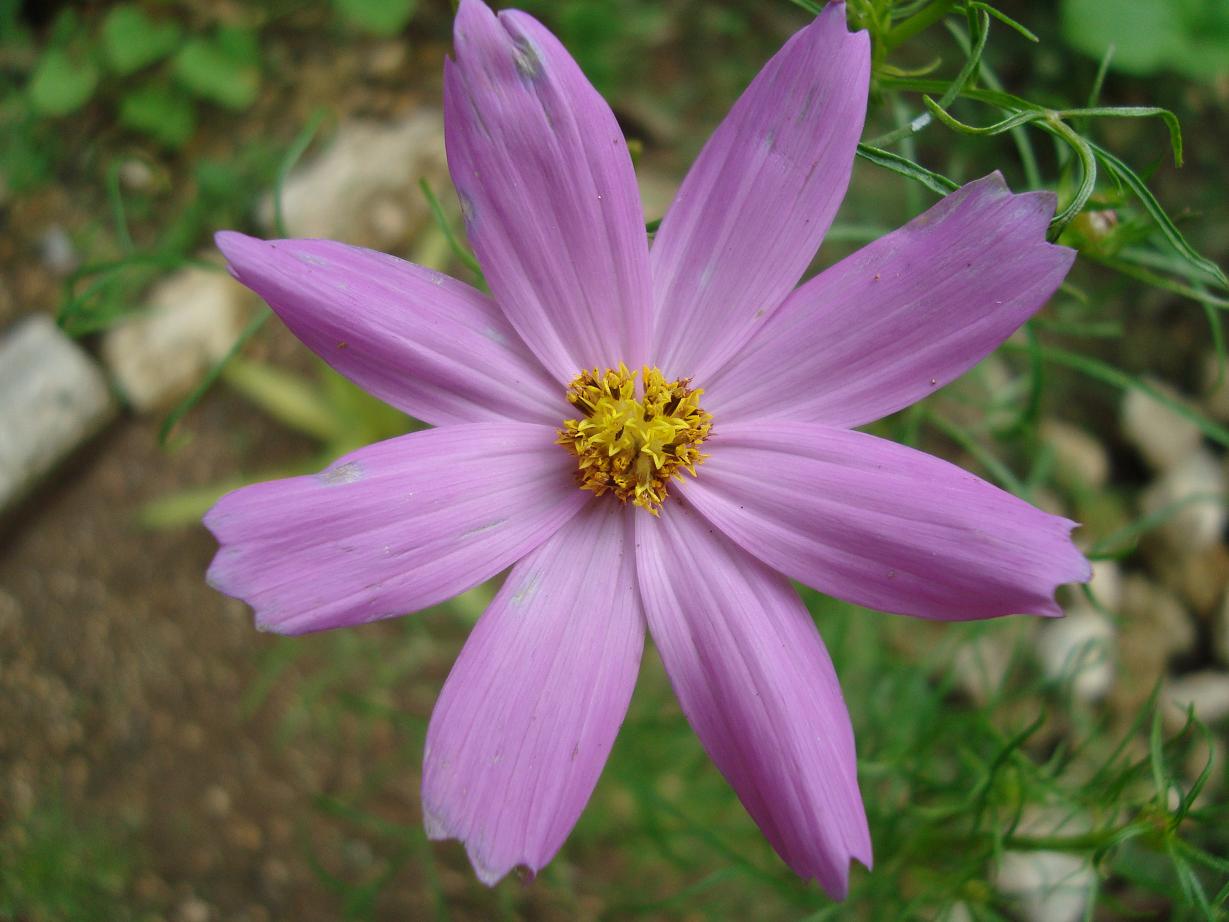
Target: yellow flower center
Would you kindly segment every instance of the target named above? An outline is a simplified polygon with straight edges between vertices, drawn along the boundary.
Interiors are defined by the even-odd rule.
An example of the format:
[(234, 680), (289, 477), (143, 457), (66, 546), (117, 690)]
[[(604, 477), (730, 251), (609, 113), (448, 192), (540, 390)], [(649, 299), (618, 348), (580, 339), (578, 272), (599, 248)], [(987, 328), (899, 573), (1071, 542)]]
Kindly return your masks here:
[(696, 477), (695, 466), (708, 457), (698, 450), (711, 431), (711, 416), (698, 406), (702, 389), (691, 389), (687, 378), (668, 382), (656, 367), (641, 369), (641, 386), (637, 395), (637, 375), (621, 363), (617, 369), (584, 371), (571, 383), (566, 399), (582, 414), (580, 418), (565, 420), (556, 440), (576, 456), (578, 464), (576, 476), (579, 487), (600, 496), (609, 491), (622, 502), (631, 502), (657, 516), (666, 498), (668, 482), (681, 468)]

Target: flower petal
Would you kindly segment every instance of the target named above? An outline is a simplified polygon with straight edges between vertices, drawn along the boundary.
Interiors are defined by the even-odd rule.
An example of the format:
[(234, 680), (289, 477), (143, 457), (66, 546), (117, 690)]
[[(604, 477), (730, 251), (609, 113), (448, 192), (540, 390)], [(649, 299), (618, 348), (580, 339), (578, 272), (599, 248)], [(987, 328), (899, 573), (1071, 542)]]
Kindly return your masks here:
[(647, 240), (640, 201), (628, 149), (612, 112), (556, 38), (530, 16), (515, 10), (494, 15), (480, 0), (462, 0), (453, 29), (457, 59), (445, 65), (445, 134), (450, 171), (462, 203), (469, 236), (494, 295), (515, 328), (558, 380), (569, 383), (581, 369), (616, 365), (620, 360), (635, 368), (645, 359), (650, 310)]
[(1052, 596), (1057, 585), (1090, 579), (1089, 563), (1069, 539), (1074, 522), (1044, 512), (943, 460), (863, 433), (812, 424), (780, 422), (725, 424), (709, 443), (711, 454), (696, 479), (677, 486), (706, 518), (749, 552), (792, 578), (849, 602), (880, 610), (942, 620), (980, 619), (1016, 613), (1062, 615)]
[(684, 711), (708, 753), (778, 853), (803, 878), (816, 878), (836, 899), (846, 896), (850, 858), (871, 866), (871, 845), (857, 779), (853, 733), (835, 672), (813, 621), (788, 582), (742, 551), (681, 502), (671, 502), (658, 520), (642, 514), (637, 521), (637, 569), (648, 625)]
[(551, 379), (490, 299), (467, 285), (442, 274), (381, 253), (326, 240), (263, 240), (225, 231), (216, 237), (235, 277), (264, 298), (287, 325), (309, 348), (368, 392), (419, 419), (438, 425), (460, 422), (517, 420), (555, 424), (567, 407), (558, 384)]
[(554, 443), (554, 431), (544, 425), (475, 423), (428, 430), (370, 445), (344, 457), (319, 474), (250, 485), (226, 495), (208, 513), (204, 521), (221, 545), (208, 573), (210, 585), (253, 606), (260, 628), (294, 635), (414, 612), (447, 599), (493, 576), (537, 546), (579, 510), (587, 496), (572, 483), (573, 460)]
[(869, 40), (866, 32), (847, 32), (844, 3), (830, 3), (814, 22), (793, 36), (756, 77), (698, 156), (656, 235), (651, 254), (656, 318), (654, 361), (670, 376), (693, 376), (704, 382), (789, 295), (810, 263), (845, 194), (866, 111), (869, 77)]
[(423, 802), (428, 835), (433, 839), (456, 838), (464, 842), (478, 877), (490, 886), (517, 865), (526, 865), (534, 874), (550, 861), (578, 819), (600, 775), (629, 703), (644, 644), (644, 625), (636, 588), (629, 515), (615, 503), (595, 501), (516, 567), (465, 643), (431, 716), (424, 759)]
[(913, 403), (963, 373), (1002, 342), (1045, 303), (1064, 278), (1076, 254), (1072, 250), (1047, 243), (1044, 236), (1056, 202), (1051, 192), (1012, 194), (997, 172), (960, 188), (904, 227), (875, 241), (806, 283), (778, 310), (741, 353), (706, 384), (705, 406), (721, 418), (787, 418), (845, 427), (863, 425)]

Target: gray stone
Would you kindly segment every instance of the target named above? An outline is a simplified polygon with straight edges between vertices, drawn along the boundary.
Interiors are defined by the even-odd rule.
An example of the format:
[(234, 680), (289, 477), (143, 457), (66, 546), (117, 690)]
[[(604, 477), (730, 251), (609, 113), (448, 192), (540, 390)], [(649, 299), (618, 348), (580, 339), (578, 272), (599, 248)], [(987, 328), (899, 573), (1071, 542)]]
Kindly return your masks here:
[(1056, 851), (1007, 851), (1002, 856), (995, 879), (997, 889), (1007, 897), (1022, 919), (1028, 922), (1076, 922), (1083, 918), (1096, 878), (1095, 872), (1087, 861), (1075, 855)]
[(1225, 665), (1229, 665), (1229, 592), (1226, 592), (1219, 608), (1216, 613), (1212, 627), (1213, 633), (1213, 650), (1218, 660)]
[(80, 260), (75, 245), (65, 229), (58, 223), (47, 228), (39, 237), (38, 245), (40, 257), (44, 265), (54, 274), (60, 276), (68, 275), (78, 267)]
[[(1195, 452), (1201, 442), (1201, 434), (1196, 424), (1143, 391), (1133, 388), (1127, 391), (1122, 410), (1122, 428), (1125, 435), (1138, 449), (1146, 461), (1156, 470), (1163, 471), (1173, 467)], [(1151, 386), (1176, 400), (1181, 399), (1179, 394), (1163, 382), (1148, 380)]]
[(1224, 473), (1215, 457), (1206, 449), (1198, 446), (1185, 457), (1164, 472), (1162, 476), (1145, 490), (1141, 500), (1143, 510), (1150, 515), (1177, 503), (1184, 503), (1156, 531), (1174, 550), (1185, 553), (1201, 551), (1219, 542), (1224, 531), (1229, 510), (1224, 501), (1225, 488)]
[(1045, 675), (1051, 680), (1069, 682), (1075, 699), (1086, 702), (1094, 702), (1104, 697), (1112, 687), (1117, 662), (1117, 632), (1112, 620), (1090, 607), (1082, 606), (1070, 610), (1065, 618), (1045, 623), (1037, 636), (1036, 655)]
[(1055, 472), (1059, 483), (1071, 489), (1099, 489), (1107, 483), (1109, 474), (1109, 459), (1105, 447), (1098, 440), (1083, 429), (1062, 421), (1050, 419), (1042, 422), (1040, 429), (1041, 438), (1054, 450)]
[(145, 300), (150, 307), (107, 332), (102, 345), (103, 358), (127, 400), (138, 410), (156, 409), (185, 394), (215, 362), (226, 354), (242, 330), (248, 294), (241, 285), (223, 272), (194, 267), (177, 271), (154, 287)]
[[(444, 152), (442, 115), (436, 110), (418, 109), (399, 122), (389, 124), (357, 120), (343, 122), (323, 152), (291, 173), (282, 190), (282, 211), (286, 230), (294, 236), (331, 238), (388, 251), (400, 248), (431, 218), (427, 202), (418, 184), (425, 177), (443, 202), (452, 201)], [(259, 214), (264, 229), (273, 234), (275, 227), (273, 200), (263, 202)]]
[(0, 340), (0, 512), (9, 509), (71, 452), (103, 428), (116, 412), (116, 404), (101, 370), (81, 348), (58, 329), (49, 317), (38, 313), (20, 322)]
[(1229, 672), (1205, 670), (1184, 675), (1167, 683), (1164, 699), (1167, 706), (1163, 715), (1168, 728), (1175, 730), (1184, 724), (1188, 705), (1192, 707), (1197, 717), (1206, 724), (1215, 724), (1229, 717)]
[(1123, 579), (1121, 570), (1117, 562), (1112, 560), (1100, 560), (1092, 562), (1092, 573), (1091, 588), (1098, 603), (1108, 610), (1117, 612), (1121, 607), (1123, 599)]
[(1211, 353), (1205, 357), (1204, 372), (1204, 380), (1205, 392), (1203, 403), (1209, 415), (1222, 422), (1229, 422), (1229, 372), (1221, 377), (1219, 361), (1215, 353)]
[[(1004, 851), (994, 875), (994, 885), (1008, 900), (1021, 919), (1031, 922), (1075, 922), (1083, 918), (1096, 881), (1096, 872), (1087, 860), (1077, 855), (1059, 851)], [(1047, 837), (1075, 836), (1086, 832), (1090, 825), (1086, 817), (1054, 808), (1029, 808), (1015, 828), (1020, 836)]]

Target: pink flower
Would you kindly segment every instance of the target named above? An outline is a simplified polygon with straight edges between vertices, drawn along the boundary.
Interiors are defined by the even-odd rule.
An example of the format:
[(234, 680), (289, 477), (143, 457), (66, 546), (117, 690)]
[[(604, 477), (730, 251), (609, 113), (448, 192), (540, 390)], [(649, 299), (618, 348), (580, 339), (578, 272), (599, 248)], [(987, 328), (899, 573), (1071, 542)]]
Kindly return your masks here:
[(686, 715), (712, 758), (784, 861), (838, 898), (847, 893), (850, 858), (870, 867), (872, 850), (857, 781), (852, 729), (830, 658), (790, 578), (859, 605), (932, 619), (963, 620), (1022, 613), (1057, 615), (1056, 585), (1089, 579), (1089, 566), (1068, 537), (1075, 523), (1047, 514), (939, 459), (853, 430), (932, 393), (988, 354), (1046, 301), (1066, 274), (1074, 253), (1044, 241), (1055, 198), (1047, 193), (1012, 194), (997, 173), (963, 187), (919, 217), (795, 289), (831, 222), (847, 186), (868, 97), (869, 38), (846, 30), (843, 5), (832, 4), (767, 64), (699, 155), (649, 249), (628, 149), (611, 112), (557, 40), (530, 16), (462, 0), (455, 24), (456, 61), (446, 62), (446, 138), (451, 171), (492, 297), (431, 270), (337, 242), (217, 236), (235, 277), (263, 296), (303, 342), (368, 391), (437, 428), (368, 446), (316, 475), (260, 484), (224, 496), (205, 520), (222, 545), (208, 575), (212, 585), (253, 605), (259, 627), (293, 635), (420, 611), (512, 568), (454, 665), (429, 724), (422, 795), (430, 837), (462, 839), (480, 879), (491, 884), (519, 864), (536, 872), (556, 854), (592, 792), (630, 700), (648, 626)]

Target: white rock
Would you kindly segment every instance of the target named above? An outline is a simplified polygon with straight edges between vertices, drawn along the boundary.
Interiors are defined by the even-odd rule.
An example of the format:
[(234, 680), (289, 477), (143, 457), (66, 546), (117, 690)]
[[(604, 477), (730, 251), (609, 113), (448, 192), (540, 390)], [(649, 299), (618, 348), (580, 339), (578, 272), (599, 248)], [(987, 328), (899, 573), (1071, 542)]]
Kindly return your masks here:
[(1168, 682), (1165, 692), (1166, 708), (1164, 714), (1166, 723), (1172, 731), (1185, 723), (1187, 706), (1192, 706), (1197, 717), (1206, 724), (1214, 724), (1229, 716), (1229, 672), (1207, 670), (1184, 675)]
[(935, 917), (935, 922), (975, 922), (974, 917), (966, 902), (959, 901), (951, 904), (938, 912)]
[(153, 170), (146, 161), (136, 157), (131, 157), (126, 159), (120, 164), (118, 174), (120, 181), (126, 189), (136, 192), (147, 192), (153, 187), (155, 177)]
[(1204, 383), (1206, 391), (1204, 399), (1204, 405), (1209, 414), (1221, 422), (1229, 422), (1229, 371), (1221, 378), (1218, 358), (1215, 353), (1211, 353), (1205, 358), (1204, 371)]
[(1007, 897), (1025, 922), (1076, 922), (1083, 918), (1096, 878), (1094, 870), (1086, 860), (1068, 853), (1052, 851), (1008, 851), (1003, 854), (995, 878), (996, 888)]
[(1213, 648), (1215, 656), (1223, 665), (1229, 665), (1229, 593), (1227, 591), (1217, 612), (1212, 626), (1213, 634)]
[(987, 632), (958, 647), (953, 655), (952, 668), (958, 685), (977, 703), (984, 704), (992, 698), (1001, 687), (1010, 666), (1012, 657), (1012, 647), (1010, 641), (993, 633)]
[(36, 313), (20, 322), (0, 340), (0, 512), (9, 508), (73, 450), (96, 433), (112, 418), (117, 407), (101, 370), (80, 347), (60, 331), (48, 316)]
[(102, 345), (103, 358), (126, 398), (138, 411), (157, 408), (186, 393), (216, 361), (225, 355), (241, 332), (244, 320), (245, 289), (223, 272), (194, 267), (179, 270), (154, 287), (146, 300), (149, 307), (106, 333)]
[[(429, 207), (418, 182), (426, 177), (440, 200), (449, 201), (442, 117), (436, 110), (418, 109), (399, 122), (390, 124), (361, 121), (342, 122), (324, 152), (293, 172), (282, 188), (283, 217), (288, 232), (294, 236), (331, 238), (382, 249), (392, 249), (429, 219)], [(273, 233), (275, 222), (272, 198), (262, 203), (259, 216), (264, 227)]]
[(180, 903), (176, 910), (176, 922), (209, 922), (213, 917), (213, 909), (209, 904), (195, 897), (189, 897)]
[[(1139, 389), (1132, 388), (1127, 391), (1122, 410), (1122, 427), (1125, 435), (1139, 450), (1144, 459), (1156, 470), (1163, 471), (1173, 467), (1197, 450), (1201, 441), (1201, 434), (1196, 424)], [(1177, 399), (1182, 399), (1172, 388), (1162, 382), (1149, 380), (1151, 386)]]
[(1205, 549), (1221, 540), (1229, 511), (1224, 500), (1225, 489), (1224, 474), (1219, 464), (1209, 451), (1198, 446), (1188, 456), (1167, 471), (1145, 491), (1141, 499), (1142, 509), (1150, 515), (1176, 503), (1186, 501), (1157, 531), (1174, 549), (1183, 552), (1193, 552)]
[(1065, 618), (1048, 622), (1043, 625), (1037, 638), (1036, 653), (1044, 674), (1053, 681), (1069, 682), (1073, 694), (1080, 701), (1091, 702), (1099, 700), (1110, 691), (1115, 676), (1117, 657), (1116, 628), (1109, 618), (1089, 607), (1079, 607), (1070, 611)]
[(1110, 560), (1099, 560), (1092, 563), (1092, 573), (1091, 588), (1098, 603), (1105, 608), (1117, 612), (1121, 607), (1123, 600), (1123, 579), (1120, 567), (1116, 561)]
[[(1123, 644), (1129, 641), (1148, 653), (1161, 659), (1190, 652), (1197, 638), (1193, 619), (1176, 595), (1163, 586), (1153, 583), (1139, 574), (1133, 573), (1125, 577), (1123, 585), (1122, 612), (1124, 623), (1130, 625), (1130, 630), (1123, 633)], [(1152, 682), (1154, 677), (1139, 675), (1127, 668), (1135, 681)]]
[(1070, 488), (1099, 489), (1105, 485), (1109, 476), (1109, 459), (1105, 447), (1094, 437), (1084, 430), (1068, 423), (1052, 419), (1042, 422), (1040, 429), (1041, 437), (1054, 451), (1056, 473), (1060, 483)]
[(59, 276), (67, 275), (77, 268), (80, 261), (75, 245), (65, 229), (61, 225), (55, 224), (47, 228), (39, 238), (38, 245), (40, 256), (43, 263), (50, 271)]

